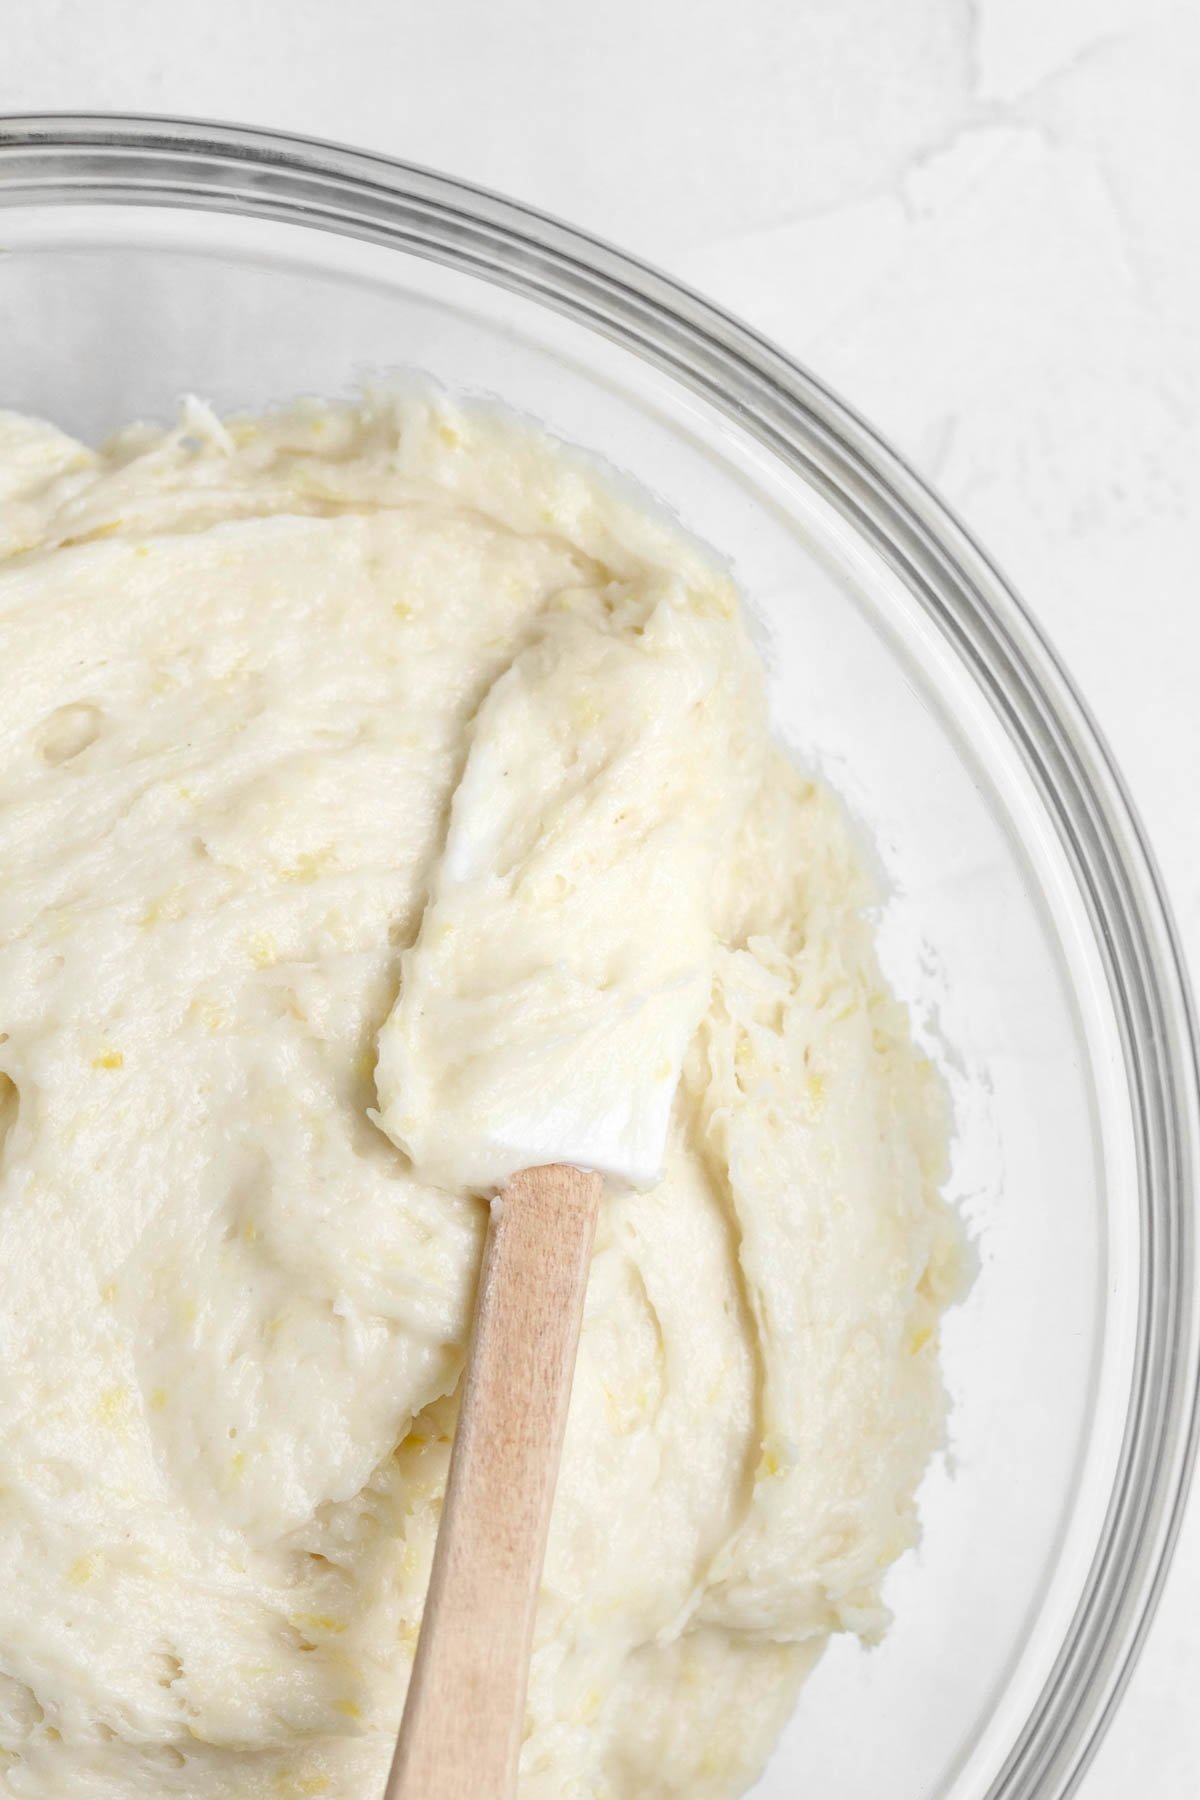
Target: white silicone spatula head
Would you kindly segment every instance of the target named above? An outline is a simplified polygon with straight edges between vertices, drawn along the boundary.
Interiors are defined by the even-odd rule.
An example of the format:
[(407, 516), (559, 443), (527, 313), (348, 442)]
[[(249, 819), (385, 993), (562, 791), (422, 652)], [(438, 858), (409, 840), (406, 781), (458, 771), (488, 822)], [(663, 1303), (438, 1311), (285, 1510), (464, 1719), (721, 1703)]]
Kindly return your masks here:
[(668, 1120), (684, 1052), (707, 1002), (711, 980), (711, 888), (715, 862), (745, 803), (737, 772), (754, 763), (734, 740), (756, 714), (743, 689), (759, 679), (728, 616), (670, 596), (652, 602), (627, 598), (612, 612), (592, 593), (577, 609), (549, 615), (540, 636), (498, 680), (480, 706), (417, 944), (404, 957), (398, 1001), (379, 1038), (378, 1122), (432, 1182), (488, 1192), (520, 1168), (566, 1162), (646, 1185), (660, 1172)]

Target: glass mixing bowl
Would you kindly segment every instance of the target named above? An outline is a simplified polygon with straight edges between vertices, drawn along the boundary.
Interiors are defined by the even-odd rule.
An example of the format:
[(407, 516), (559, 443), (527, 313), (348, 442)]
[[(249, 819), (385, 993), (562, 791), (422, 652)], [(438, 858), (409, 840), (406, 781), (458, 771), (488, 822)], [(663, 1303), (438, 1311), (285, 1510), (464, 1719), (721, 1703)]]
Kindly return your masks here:
[(1196, 1392), (1198, 1319), (1191, 1188), (1197, 1153), (1196, 1069), (1185, 979), (1155, 875), (1119, 779), (1055, 657), (991, 563), (916, 476), (819, 383), (750, 331), (657, 273), (570, 229), (500, 198), (380, 157), (261, 132), (171, 121), (49, 118), (0, 121), (0, 399), (94, 439), (135, 415), (167, 416), (184, 390), (231, 410), (348, 389), (360, 375), (412, 365), (456, 388), (494, 394), (631, 473), (729, 558), (762, 629), (780, 731), (845, 794), (876, 846), (887, 893), (879, 918), (886, 968), (951, 1082), (957, 1119), (952, 1188), (979, 1248), (979, 1279), (945, 1328), (945, 1364), (954, 1402), (949, 1452), (922, 1487), (924, 1542), (887, 1580), (897, 1622), (877, 1652), (838, 1641), (819, 1667), (759, 1788), (763, 1800), (806, 1794), (825, 1800), (1053, 1800), (1074, 1786), (1128, 1675), (1163, 1575), (1184, 1496)]

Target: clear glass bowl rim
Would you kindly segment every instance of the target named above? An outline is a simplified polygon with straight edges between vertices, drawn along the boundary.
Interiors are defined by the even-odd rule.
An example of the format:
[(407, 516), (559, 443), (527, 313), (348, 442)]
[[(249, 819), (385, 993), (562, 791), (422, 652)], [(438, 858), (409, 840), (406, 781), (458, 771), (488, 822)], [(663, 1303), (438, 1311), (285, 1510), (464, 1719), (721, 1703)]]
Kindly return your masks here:
[(1200, 1351), (1194, 1200), (1200, 1141), (1196, 1030), (1186, 972), (1167, 904), (1140, 823), (1101, 736), (1044, 636), (994, 565), (938, 497), (855, 413), (791, 358), (743, 324), (653, 268), (542, 213), (462, 181), (387, 157), (285, 133), (170, 117), (48, 114), (0, 117), (0, 207), (154, 206), (258, 216), (380, 243), (500, 283), (589, 325), (691, 388), (813, 484), (891, 567), (968, 669), (1004, 725), (1056, 828), (1096, 935), (1123, 1049), (1136, 1146), (1140, 1256), (1136, 1353), (1122, 1447), (1104, 1529), (1083, 1596), (1050, 1674), (986, 1800), (1060, 1800), (1075, 1788), (1123, 1691), (1152, 1617), (1179, 1528), (1197, 1443)]

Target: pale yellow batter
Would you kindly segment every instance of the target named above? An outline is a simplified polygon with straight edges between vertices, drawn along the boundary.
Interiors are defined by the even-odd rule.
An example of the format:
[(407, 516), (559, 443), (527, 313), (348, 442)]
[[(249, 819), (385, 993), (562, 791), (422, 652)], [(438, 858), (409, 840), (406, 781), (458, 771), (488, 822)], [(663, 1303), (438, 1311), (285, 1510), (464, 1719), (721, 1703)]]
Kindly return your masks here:
[(829, 1633), (882, 1631), (881, 1576), (917, 1534), (913, 1493), (943, 1429), (937, 1321), (956, 1280), (957, 1230), (939, 1195), (946, 1131), (940, 1087), (881, 980), (862, 908), (871, 898), (836, 800), (769, 744), (760, 672), (727, 577), (653, 510), (616, 495), (586, 460), (497, 418), (431, 397), (219, 423), (193, 402), (172, 432), (134, 428), (97, 455), (46, 426), (0, 416), (0, 1788), (32, 1800), (363, 1798), (381, 1786), (412, 1656), (445, 1476), (487, 1186), (519, 1163), (563, 1154), (613, 1171), (601, 1221), (532, 1666), (521, 1800), (719, 1800), (750, 1784)]

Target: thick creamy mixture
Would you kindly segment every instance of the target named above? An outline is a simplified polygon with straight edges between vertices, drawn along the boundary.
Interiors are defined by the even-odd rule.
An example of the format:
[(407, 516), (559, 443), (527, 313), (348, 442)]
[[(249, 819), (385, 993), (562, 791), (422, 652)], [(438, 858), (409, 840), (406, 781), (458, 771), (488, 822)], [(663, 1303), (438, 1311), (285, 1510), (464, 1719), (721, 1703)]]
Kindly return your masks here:
[(936, 1328), (956, 1280), (957, 1230), (938, 1193), (946, 1131), (939, 1085), (881, 980), (862, 908), (871, 898), (837, 803), (768, 741), (761, 672), (727, 577), (673, 527), (611, 488), (587, 461), (497, 418), (434, 398), (381, 399), (222, 425), (193, 403), (172, 432), (133, 428), (97, 454), (42, 424), (0, 417), (0, 1786), (37, 1800), (363, 1798), (381, 1787), (421, 1618), (485, 1212), (476, 1194), (520, 1164), (562, 1155), (609, 1170), (538, 1625), (522, 1771), (522, 1800), (716, 1800), (748, 1786), (830, 1632), (881, 1633), (883, 1571), (916, 1537), (913, 1491), (944, 1426)]

